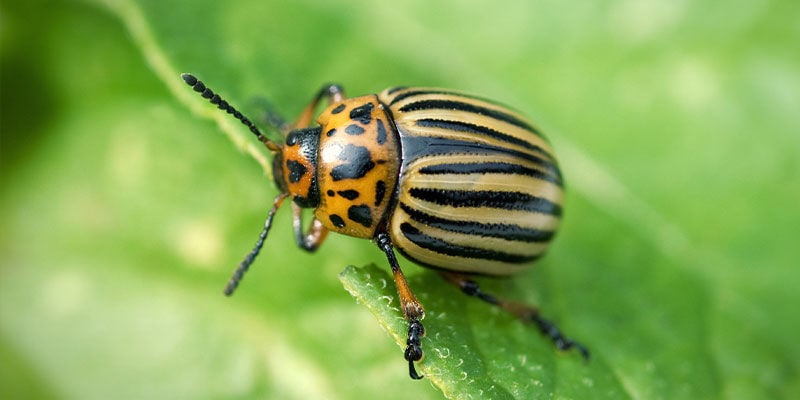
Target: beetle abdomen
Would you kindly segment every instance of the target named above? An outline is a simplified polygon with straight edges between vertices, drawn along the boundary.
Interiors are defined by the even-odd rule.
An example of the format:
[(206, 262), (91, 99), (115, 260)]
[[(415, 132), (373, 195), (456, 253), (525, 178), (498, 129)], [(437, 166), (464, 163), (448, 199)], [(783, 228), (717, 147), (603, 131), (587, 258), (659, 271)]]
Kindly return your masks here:
[(402, 160), (397, 203), (390, 225), (390, 233), (396, 247), (412, 260), (426, 266), (464, 272), (494, 275), (505, 275), (519, 271), (545, 252), (559, 225), (563, 193), (561, 175), (549, 144), (539, 132), (520, 116), (507, 108), (477, 98), (439, 89), (407, 88), (385, 90), (379, 97), (390, 109), (401, 140)]

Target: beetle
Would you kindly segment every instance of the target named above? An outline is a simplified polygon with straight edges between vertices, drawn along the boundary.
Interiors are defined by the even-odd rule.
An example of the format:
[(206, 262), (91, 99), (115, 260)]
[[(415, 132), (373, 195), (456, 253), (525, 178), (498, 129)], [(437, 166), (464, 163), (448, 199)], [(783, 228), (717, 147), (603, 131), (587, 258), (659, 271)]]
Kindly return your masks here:
[[(342, 86), (333, 83), (323, 86), (293, 124), (288, 124), (275, 111), (267, 110), (265, 121), (284, 136), (283, 144), (268, 139), (255, 124), (190, 73), (181, 75), (184, 81), (202, 96), (243, 123), (272, 154), (273, 179), (279, 190), (255, 245), (239, 265), (225, 287), (225, 295), (231, 295), (262, 248), (278, 208), (291, 197), (294, 236), (299, 247), (313, 253), (330, 232), (372, 240), (385, 255), (392, 272), (404, 318), (408, 322), (407, 343), (404, 355), (412, 379), (421, 379), (414, 366), (423, 356), (422, 346), (424, 309), (409, 287), (395, 254), (395, 249), (416, 264), (436, 270), (464, 293), (507, 311), (524, 322), (534, 324), (560, 350), (577, 349), (586, 360), (590, 353), (584, 345), (565, 336), (553, 323), (542, 317), (536, 307), (507, 300), (482, 291), (471, 275), (508, 276), (523, 270), (544, 254), (558, 227), (562, 215), (563, 179), (551, 146), (543, 134), (522, 116), (504, 106), (479, 97), (443, 89), (418, 87), (393, 87), (376, 94), (346, 99)], [(307, 229), (303, 231), (302, 209), (311, 208), (315, 213)], [(328, 105), (312, 125), (316, 108), (324, 98)]]

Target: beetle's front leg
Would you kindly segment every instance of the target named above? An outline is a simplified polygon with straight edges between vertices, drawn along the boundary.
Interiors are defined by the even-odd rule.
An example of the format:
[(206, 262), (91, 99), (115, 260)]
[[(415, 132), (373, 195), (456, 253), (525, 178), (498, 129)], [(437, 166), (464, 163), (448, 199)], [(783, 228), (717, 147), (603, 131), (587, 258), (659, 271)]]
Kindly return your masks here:
[(391, 267), (401, 306), (405, 318), (408, 322), (407, 346), (404, 355), (409, 365), (409, 374), (412, 379), (420, 379), (424, 376), (419, 375), (415, 368), (414, 363), (421, 360), (424, 354), (421, 347), (421, 340), (425, 333), (425, 329), (421, 322), (424, 317), (424, 310), (422, 306), (416, 298), (408, 285), (394, 253), (392, 244), (388, 234), (384, 233), (379, 233), (375, 239), (378, 246), (386, 255)]
[(344, 100), (345, 97), (344, 90), (339, 84), (325, 84), (318, 92), (310, 103), (297, 119), (292, 127), (295, 129), (308, 127), (314, 116), (314, 112), (317, 106), (322, 99), (322, 98), (326, 98), (329, 103), (338, 102)]
[(303, 249), (310, 252), (314, 252), (325, 239), (327, 235), (328, 231), (318, 219), (314, 218), (306, 233), (303, 233), (302, 218), (302, 208), (292, 201), (293, 213), (293, 228), (297, 245)]
[(259, 122), (268, 126), (273, 130), (279, 132), (285, 136), (291, 131), (291, 126), (282, 115), (278, 112), (276, 107), (266, 98), (262, 97), (257, 97), (254, 102), (256, 106), (260, 111), (258, 118)]

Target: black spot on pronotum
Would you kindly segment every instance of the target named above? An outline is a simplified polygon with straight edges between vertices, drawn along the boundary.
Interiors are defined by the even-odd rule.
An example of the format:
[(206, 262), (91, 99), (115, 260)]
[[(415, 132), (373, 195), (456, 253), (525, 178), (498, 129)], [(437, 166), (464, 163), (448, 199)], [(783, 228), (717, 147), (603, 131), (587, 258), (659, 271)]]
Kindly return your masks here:
[(371, 113), (374, 107), (373, 103), (367, 103), (363, 105), (355, 108), (350, 112), (350, 119), (358, 121), (365, 125), (369, 124), (371, 120)]
[(371, 170), (375, 167), (375, 163), (371, 159), (369, 150), (365, 147), (348, 144), (342, 150), (338, 156), (339, 159), (345, 161), (345, 163), (334, 167), (330, 174), (334, 182), (346, 179), (358, 179), (363, 177)]
[(331, 110), (331, 114), (337, 114), (343, 111), (343, 110), (347, 107), (343, 104), (338, 105), (338, 106)]
[(387, 138), (387, 135), (385, 127), (382, 120), (378, 119), (377, 120), (377, 136), (376, 140), (379, 145), (381, 145), (385, 143)]
[(363, 128), (355, 124), (351, 124), (346, 127), (345, 131), (347, 134), (354, 135), (360, 135), (364, 133), (365, 131)]
[(333, 129), (329, 129), (331, 130), (327, 131), (326, 136), (330, 137), (334, 135), (336, 133), (336, 129), (335, 128)]
[(344, 228), (346, 225), (344, 221), (340, 216), (336, 214), (332, 214), (329, 218), (335, 227), (340, 228)]
[(366, 227), (370, 227), (372, 224), (372, 218), (371, 211), (369, 207), (365, 205), (360, 205), (358, 206), (351, 206), (348, 210), (348, 218), (353, 221), (358, 223)]
[(375, 206), (379, 206), (382, 202), (385, 195), (386, 187), (385, 182), (381, 180), (380, 180), (376, 182), (375, 193), (376, 197), (375, 198)]
[(295, 183), (299, 182), (303, 175), (307, 172), (307, 168), (302, 164), (294, 160), (287, 160), (286, 165), (289, 171), (289, 179), (290, 183)]
[(329, 197), (333, 197), (335, 196), (335, 192), (332, 190), (327, 190), (327, 192), (326, 192)]
[(351, 200), (353, 200), (359, 197), (360, 193), (358, 191), (350, 189), (350, 190), (337, 191), (338, 194), (346, 199)]

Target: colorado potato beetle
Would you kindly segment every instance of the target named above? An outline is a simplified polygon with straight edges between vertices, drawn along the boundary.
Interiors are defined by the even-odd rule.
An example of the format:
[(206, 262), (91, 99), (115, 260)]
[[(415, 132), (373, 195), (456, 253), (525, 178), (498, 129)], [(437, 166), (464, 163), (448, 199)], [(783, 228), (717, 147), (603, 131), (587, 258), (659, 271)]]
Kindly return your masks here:
[[(562, 212), (563, 182), (551, 145), (533, 125), (515, 111), (482, 98), (444, 89), (417, 87), (397, 87), (361, 97), (346, 98), (342, 87), (335, 84), (324, 85), (294, 123), (288, 124), (273, 111), (267, 110), (265, 122), (284, 136), (283, 144), (268, 139), (255, 124), (189, 73), (181, 75), (185, 82), (210, 102), (240, 120), (273, 154), (273, 178), (280, 192), (274, 200), (255, 246), (239, 265), (223, 291), (230, 296), (262, 248), (276, 212), (287, 197), (292, 199), (294, 236), (299, 247), (314, 252), (330, 231), (373, 241), (385, 255), (392, 271), (402, 311), (408, 324), (407, 343), (404, 355), (412, 379), (420, 379), (414, 363), (423, 357), (422, 347), (424, 310), (407, 283), (394, 252), (395, 248), (415, 264), (434, 269), (466, 294), (496, 306), (537, 327), (561, 350), (575, 348), (588, 360), (589, 352), (583, 345), (566, 337), (553, 323), (541, 317), (538, 308), (503, 299), (482, 291), (471, 275), (507, 276), (520, 271), (544, 254), (559, 225)], [(304, 232), (301, 214), (303, 208), (312, 208), (315, 216)], [(324, 98), (328, 105), (312, 125), (317, 106)]]

